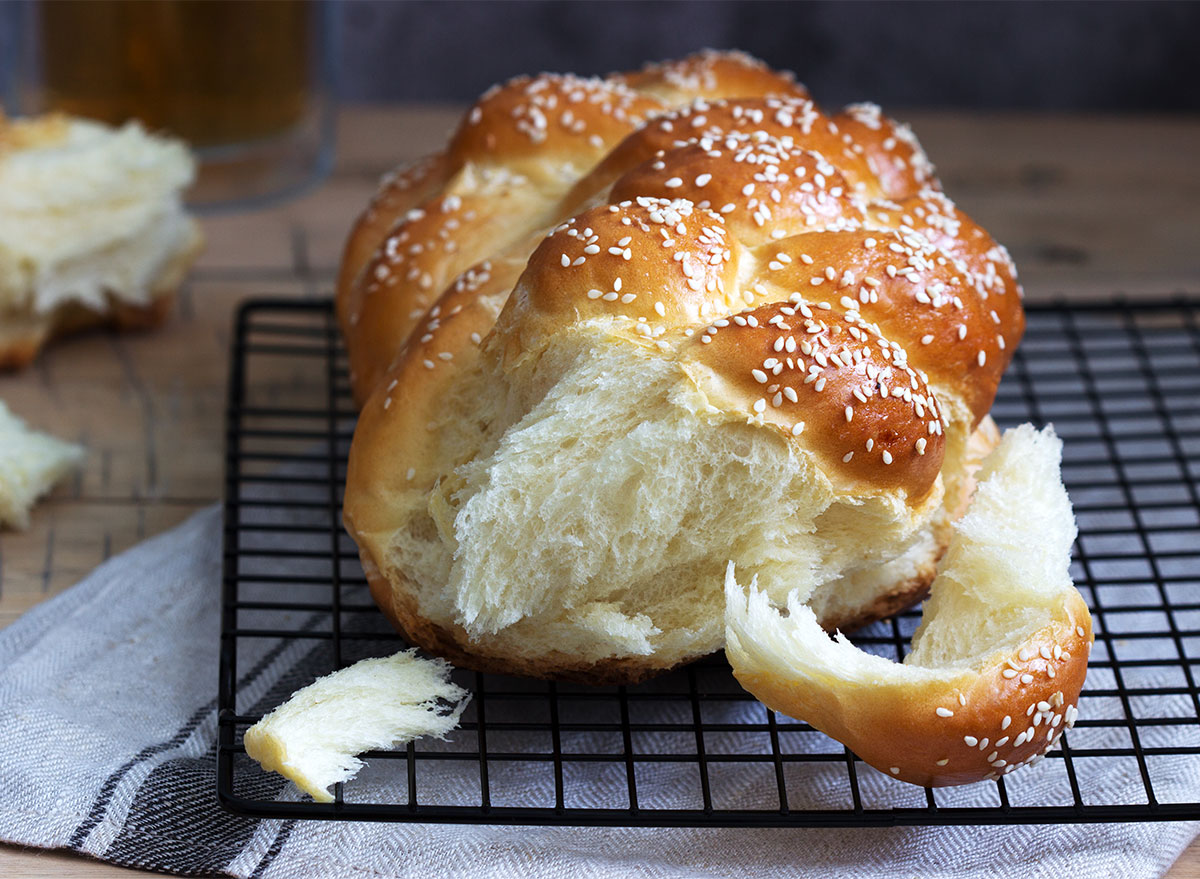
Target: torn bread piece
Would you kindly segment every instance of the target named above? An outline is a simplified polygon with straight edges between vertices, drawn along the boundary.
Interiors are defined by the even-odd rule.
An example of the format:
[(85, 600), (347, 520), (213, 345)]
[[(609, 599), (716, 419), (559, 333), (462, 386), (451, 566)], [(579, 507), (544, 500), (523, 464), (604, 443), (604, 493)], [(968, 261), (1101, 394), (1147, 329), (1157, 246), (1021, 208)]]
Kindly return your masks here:
[(133, 121), (118, 127), (58, 114), (26, 119), (9, 119), (0, 114), (0, 369), (26, 366), (50, 338), (94, 326), (107, 325), (122, 329), (147, 329), (160, 325), (167, 317), (173, 296), (200, 250), (203, 238), (198, 223), (186, 213), (181, 195), (195, 177), (195, 162), (184, 143), (149, 132)]
[(740, 683), (768, 707), (807, 722), (848, 746), (867, 763), (901, 780), (924, 786), (954, 785), (995, 778), (1041, 757), (1074, 722), (1093, 637), (1089, 611), (1067, 572), (1076, 526), (1059, 471), (1061, 443), (1050, 428), (1040, 432), (1025, 424), (1007, 432), (998, 448), (984, 461), (975, 498), (956, 528), (914, 636), (912, 651), (899, 663), (860, 651), (839, 633), (832, 641), (793, 592), (784, 616), (752, 582), (748, 595), (737, 582), (731, 565), (726, 578), (727, 656)]
[(0, 400), (0, 527), (28, 528), (32, 508), (37, 500), (83, 461), (85, 454), (83, 447), (60, 440), (50, 435), (32, 430)]
[(452, 667), (446, 661), (420, 658), (413, 648), (385, 658), (366, 659), (324, 677), (295, 692), (290, 699), (248, 729), (244, 738), (246, 753), (266, 770), (282, 774), (319, 802), (332, 802), (331, 786), (354, 777), (364, 764), (356, 755), (372, 749), (395, 749), (421, 736), (443, 737), (457, 726), (470, 694), (448, 680)]

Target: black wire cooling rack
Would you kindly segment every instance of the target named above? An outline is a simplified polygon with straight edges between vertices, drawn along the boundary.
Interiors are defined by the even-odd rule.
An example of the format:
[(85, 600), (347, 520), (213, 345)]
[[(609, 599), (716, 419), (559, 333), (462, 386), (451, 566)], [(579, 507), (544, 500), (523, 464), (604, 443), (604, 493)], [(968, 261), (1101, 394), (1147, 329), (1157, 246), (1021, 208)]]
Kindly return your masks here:
[[(1000, 425), (1053, 422), (1065, 442), (1063, 473), (1080, 523), (1072, 571), (1094, 614), (1096, 639), (1078, 722), (1045, 761), (999, 780), (960, 788), (924, 790), (887, 778), (805, 723), (766, 710), (738, 687), (722, 657), (714, 656), (641, 686), (593, 688), (458, 671), (454, 678), (473, 693), (463, 724), (445, 741), (419, 741), (398, 752), (367, 754), (367, 767), (327, 805), (311, 802), (246, 758), (241, 736), (249, 725), (311, 679), (366, 656), (391, 653), (403, 646), (371, 604), (353, 545), (340, 527), (340, 496), (354, 416), (344, 358), (329, 301), (248, 301), (237, 316), (229, 394), (218, 766), (218, 797), (231, 810), (256, 816), (398, 821), (559, 825), (727, 826), (832, 826), (1041, 823), (1200, 819), (1200, 339), (1194, 302), (1031, 307), (1024, 342), (998, 393), (993, 413)], [(911, 611), (857, 633), (856, 644), (894, 658), (901, 658), (920, 614)]]

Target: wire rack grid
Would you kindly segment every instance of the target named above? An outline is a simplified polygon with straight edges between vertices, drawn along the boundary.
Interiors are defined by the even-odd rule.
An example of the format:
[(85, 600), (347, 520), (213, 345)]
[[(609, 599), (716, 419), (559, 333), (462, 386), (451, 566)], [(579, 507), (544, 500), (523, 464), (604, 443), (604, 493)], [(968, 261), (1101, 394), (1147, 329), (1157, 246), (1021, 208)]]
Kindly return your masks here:
[[(1071, 570), (1094, 615), (1096, 640), (1076, 726), (1041, 763), (991, 783), (936, 790), (915, 788), (884, 776), (800, 720), (774, 714), (739, 688), (722, 656), (714, 656), (639, 686), (595, 688), (455, 671), (473, 698), (459, 729), (444, 741), (418, 741), (397, 752), (372, 752), (355, 782), (336, 786), (333, 804), (310, 803), (244, 756), (243, 731), (302, 684), (363, 657), (391, 653), (403, 645), (371, 603), (355, 548), (340, 526), (340, 499), (354, 418), (345, 362), (329, 301), (272, 299), (246, 302), (236, 320), (229, 393), (218, 765), (218, 798), (232, 811), (266, 817), (503, 824), (687, 826), (843, 826), (1046, 823), (1200, 819), (1200, 338), (1194, 301), (1032, 307), (1025, 340), (998, 393), (993, 413), (1000, 425), (1053, 422), (1065, 445), (1063, 473), (1080, 525)], [(855, 634), (859, 647), (901, 659), (920, 616), (914, 609)]]

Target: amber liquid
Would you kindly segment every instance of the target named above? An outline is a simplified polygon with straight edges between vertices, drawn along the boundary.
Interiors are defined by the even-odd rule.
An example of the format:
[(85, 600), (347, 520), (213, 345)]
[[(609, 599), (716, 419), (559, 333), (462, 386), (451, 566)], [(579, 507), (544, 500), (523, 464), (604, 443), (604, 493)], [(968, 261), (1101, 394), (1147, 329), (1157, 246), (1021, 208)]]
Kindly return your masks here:
[(167, 131), (201, 147), (233, 145), (271, 138), (289, 130), (302, 119), (309, 105), (314, 79), (310, 61), (314, 7), (304, 0), (43, 0), (39, 6), (44, 107), (117, 124), (137, 118), (153, 129)]

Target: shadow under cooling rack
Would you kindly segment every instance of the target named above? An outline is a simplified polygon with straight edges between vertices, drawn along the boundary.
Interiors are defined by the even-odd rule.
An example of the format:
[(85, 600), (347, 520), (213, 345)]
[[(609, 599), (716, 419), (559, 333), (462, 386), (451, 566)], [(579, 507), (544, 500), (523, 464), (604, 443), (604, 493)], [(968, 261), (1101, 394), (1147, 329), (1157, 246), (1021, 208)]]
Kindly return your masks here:
[[(313, 678), (368, 656), (389, 654), (403, 646), (371, 602), (354, 546), (340, 527), (340, 502), (354, 415), (344, 358), (329, 301), (269, 300), (246, 302), (237, 320), (229, 394), (217, 793), (228, 809), (260, 816), (368, 820), (559, 825), (784, 826), (1040, 823), (1200, 819), (1200, 398), (1200, 339), (1193, 302), (1032, 307), (1025, 339), (998, 393), (993, 414), (1002, 427), (1025, 421), (1054, 424), (1065, 443), (1063, 473), (1080, 526), (1071, 569), (1095, 617), (1096, 643), (1076, 725), (1046, 759), (998, 781), (929, 791), (887, 778), (809, 725), (767, 710), (740, 688), (718, 655), (640, 686), (595, 688), (457, 671), (454, 679), (473, 693), (464, 721), (445, 741), (417, 741), (401, 751), (372, 753), (354, 783), (336, 786), (333, 804), (315, 804), (246, 757), (241, 739), (246, 728)], [(910, 611), (856, 633), (857, 645), (895, 659), (902, 657), (920, 614)]]

